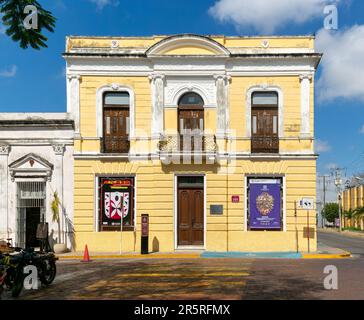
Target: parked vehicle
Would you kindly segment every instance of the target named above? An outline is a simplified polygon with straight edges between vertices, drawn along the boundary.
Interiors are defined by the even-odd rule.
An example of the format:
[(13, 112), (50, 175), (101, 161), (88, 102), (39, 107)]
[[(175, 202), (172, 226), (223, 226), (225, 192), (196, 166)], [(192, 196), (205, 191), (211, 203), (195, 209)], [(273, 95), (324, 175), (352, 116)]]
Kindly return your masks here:
[(56, 261), (58, 258), (52, 253), (35, 252), (32, 248), (24, 250), (20, 248), (15, 248), (16, 254), (6, 254), (4, 255), (0, 253), (0, 295), (3, 289), (10, 290), (13, 297), (18, 297), (20, 294), (23, 287), (26, 274), (24, 274), (24, 268), (28, 265), (34, 265), (37, 269), (39, 279), (43, 285), (49, 285), (54, 281), (56, 274)]

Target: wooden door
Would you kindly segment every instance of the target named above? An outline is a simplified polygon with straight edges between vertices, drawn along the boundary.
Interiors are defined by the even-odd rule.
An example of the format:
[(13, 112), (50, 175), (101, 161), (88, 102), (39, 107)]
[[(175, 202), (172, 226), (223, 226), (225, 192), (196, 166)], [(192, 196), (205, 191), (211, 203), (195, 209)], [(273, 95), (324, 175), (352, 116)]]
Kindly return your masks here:
[(109, 153), (128, 153), (130, 145), (129, 138), (129, 108), (104, 108), (104, 152)]
[(278, 112), (277, 108), (273, 107), (257, 107), (252, 109), (252, 121), (251, 125), (252, 131), (252, 152), (255, 153), (267, 152), (271, 153), (278, 152)]
[(203, 188), (179, 188), (178, 191), (178, 245), (193, 245), (200, 246), (204, 244), (204, 193)]
[(203, 145), (202, 141), (204, 128), (204, 111), (202, 107), (197, 106), (193, 109), (190, 105), (188, 108), (180, 107), (178, 113), (178, 129), (180, 136), (180, 149), (182, 150), (184, 149), (183, 144), (184, 137), (189, 141), (190, 141), (189, 145), (185, 146), (186, 151), (201, 150), (203, 149)]

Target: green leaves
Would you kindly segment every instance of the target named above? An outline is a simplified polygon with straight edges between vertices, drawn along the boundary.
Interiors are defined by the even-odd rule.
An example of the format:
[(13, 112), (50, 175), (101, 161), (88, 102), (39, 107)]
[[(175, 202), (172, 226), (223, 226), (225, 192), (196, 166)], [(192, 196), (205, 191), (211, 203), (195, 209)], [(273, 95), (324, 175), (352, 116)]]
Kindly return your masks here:
[[(46, 10), (35, 0), (0, 0), (0, 13), (3, 13), (2, 21), (6, 29), (5, 33), (15, 41), (20, 43), (20, 47), (24, 49), (31, 47), (38, 50), (44, 47), (48, 47), (46, 43), (48, 39), (43, 33), (44, 29), (54, 33), (54, 30), (56, 19), (51, 12)], [(30, 14), (34, 14), (33, 19), (37, 19), (36, 28), (27, 29), (24, 24), (24, 22)], [(37, 12), (24, 13), (25, 7), (30, 5), (35, 6), (37, 10)]]
[(339, 207), (337, 203), (327, 203), (323, 209), (322, 212), (322, 214), (327, 221), (333, 223), (331, 222), (335, 222), (335, 218), (339, 218)]

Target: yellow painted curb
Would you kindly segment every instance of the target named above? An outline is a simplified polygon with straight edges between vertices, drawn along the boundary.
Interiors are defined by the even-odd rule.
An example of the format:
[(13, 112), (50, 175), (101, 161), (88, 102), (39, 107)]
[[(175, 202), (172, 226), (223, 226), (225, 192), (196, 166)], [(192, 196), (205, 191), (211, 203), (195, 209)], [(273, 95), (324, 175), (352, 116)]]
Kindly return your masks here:
[[(137, 255), (130, 255), (127, 254), (123, 255), (93, 255), (95, 256), (90, 255), (90, 260), (111, 259), (193, 259), (200, 258), (200, 254), (159, 254)], [(83, 260), (83, 256), (75, 255), (70, 255), (66, 256), (58, 256), (59, 260)]]
[(302, 254), (302, 258), (305, 259), (344, 259), (352, 257), (350, 252), (344, 252), (346, 253), (338, 254)]

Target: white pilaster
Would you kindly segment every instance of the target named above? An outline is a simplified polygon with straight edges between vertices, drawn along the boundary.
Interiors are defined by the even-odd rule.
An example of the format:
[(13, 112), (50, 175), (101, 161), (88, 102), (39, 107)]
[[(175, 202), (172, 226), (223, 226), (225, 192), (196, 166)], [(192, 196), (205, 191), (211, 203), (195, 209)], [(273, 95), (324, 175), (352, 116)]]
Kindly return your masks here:
[(310, 135), (310, 91), (312, 76), (308, 74), (305, 74), (300, 76), (301, 89), (301, 137), (309, 137)]
[(230, 76), (224, 75), (215, 75), (216, 89), (217, 113), (217, 136), (223, 137), (228, 133), (229, 129), (229, 113), (228, 92), (229, 88)]
[[(61, 239), (59, 239), (59, 242), (63, 242), (65, 241), (64, 236), (64, 227), (65, 223), (64, 218), (64, 206), (65, 208), (64, 199), (64, 183), (63, 178), (64, 180), (63, 160), (65, 148), (65, 146), (61, 144), (57, 144), (52, 146), (56, 156), (56, 160), (55, 161), (53, 174), (54, 174), (55, 191), (57, 191), (61, 204), (60, 217)], [(58, 237), (58, 233), (56, 233), (57, 238)]]
[(8, 238), (9, 228), (9, 220), (8, 213), (9, 215), (8, 204), (8, 157), (10, 150), (10, 145), (0, 145), (0, 238), (4, 239)]
[(152, 86), (152, 138), (158, 138), (160, 134), (163, 134), (164, 130), (164, 95), (165, 79), (164, 75), (158, 74), (153, 74), (149, 76)]
[(67, 112), (73, 113), (75, 128), (75, 136), (79, 136), (80, 134), (80, 76), (76, 75), (71, 75), (67, 76)]

